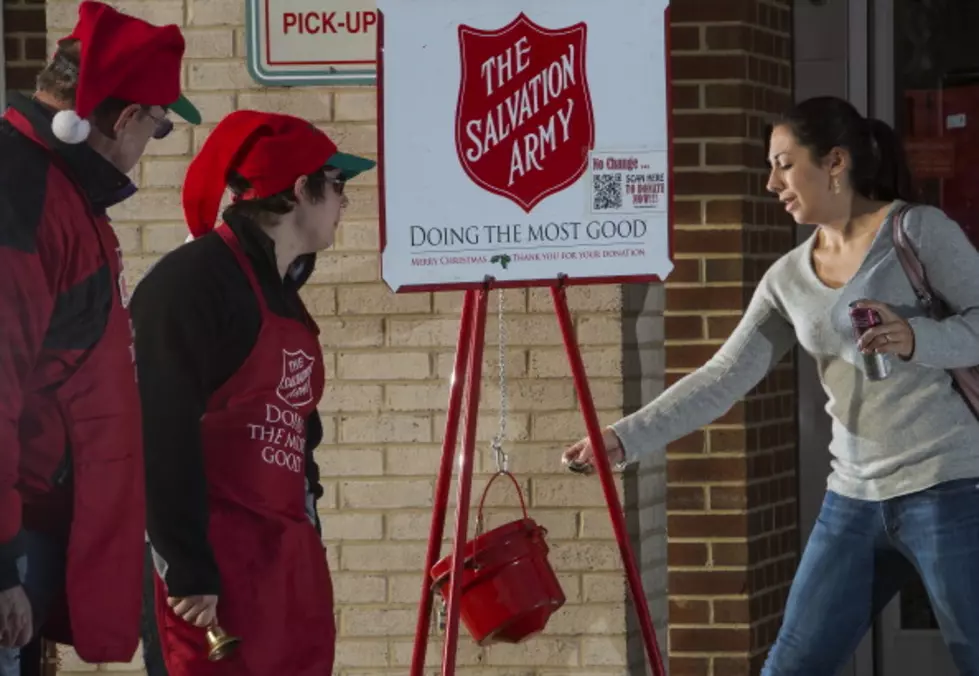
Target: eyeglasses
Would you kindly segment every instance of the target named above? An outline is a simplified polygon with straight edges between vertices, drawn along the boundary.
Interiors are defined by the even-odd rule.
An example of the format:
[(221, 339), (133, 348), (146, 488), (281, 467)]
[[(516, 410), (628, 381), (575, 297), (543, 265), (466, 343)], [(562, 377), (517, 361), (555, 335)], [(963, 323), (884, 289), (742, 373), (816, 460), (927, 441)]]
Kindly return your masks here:
[(155, 124), (155, 128), (153, 134), (153, 138), (158, 140), (164, 138), (170, 134), (174, 127), (174, 123), (166, 117), (157, 117), (148, 111), (145, 113)]

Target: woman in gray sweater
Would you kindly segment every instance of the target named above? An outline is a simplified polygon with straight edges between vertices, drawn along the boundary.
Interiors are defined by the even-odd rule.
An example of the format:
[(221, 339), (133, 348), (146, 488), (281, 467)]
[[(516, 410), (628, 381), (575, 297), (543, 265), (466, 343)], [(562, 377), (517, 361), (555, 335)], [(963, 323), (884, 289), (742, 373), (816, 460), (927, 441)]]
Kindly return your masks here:
[[(979, 254), (958, 225), (936, 208), (916, 204), (901, 223), (933, 287), (955, 314), (942, 322), (929, 318), (921, 308), (891, 244), (894, 210), (911, 198), (910, 177), (899, 139), (886, 123), (863, 118), (847, 101), (821, 96), (798, 104), (774, 126), (769, 142), (769, 187), (798, 224), (820, 224), (811, 238), (776, 261), (762, 278), (736, 330), (708, 363), (676, 383), (642, 409), (606, 428), (604, 438), (611, 462), (633, 462), (717, 419), (748, 393), (796, 343), (815, 358), (832, 422), (832, 468), (823, 505), (793, 581), (780, 631), (761, 676), (832, 676), (849, 658), (877, 614), (915, 574), (920, 575), (956, 665), (963, 675), (979, 675), (979, 422), (953, 384), (947, 369), (979, 365)], [(856, 341), (848, 314), (852, 303), (878, 310), (883, 323)], [(892, 365), (889, 377), (871, 381), (864, 371), (862, 353), (883, 353)], [(590, 465), (594, 453), (586, 438), (564, 451), (564, 461)]]

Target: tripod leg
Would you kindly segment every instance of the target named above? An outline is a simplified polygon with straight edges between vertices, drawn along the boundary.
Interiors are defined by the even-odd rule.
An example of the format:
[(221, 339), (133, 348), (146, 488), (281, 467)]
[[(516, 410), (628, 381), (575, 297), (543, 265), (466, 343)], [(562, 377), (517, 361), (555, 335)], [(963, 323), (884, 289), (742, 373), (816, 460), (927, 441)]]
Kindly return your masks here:
[(589, 438), (595, 453), (595, 460), (608, 506), (613, 528), (625, 569), (631, 596), (637, 613), (646, 653), (652, 668), (653, 676), (665, 676), (663, 665), (640, 576), (626, 528), (623, 512), (602, 437), (602, 433), (575, 334), (564, 288), (555, 286), (551, 290), (554, 305), (570, 364), (580, 408), (584, 418)]
[(440, 555), (456, 448), (462, 403), (463, 386), (466, 382), (473, 327), (472, 323), (475, 306), (476, 291), (466, 291), (461, 316), (443, 440), (441, 460), (436, 484), (429, 540), (423, 572), (410, 676), (422, 676), (425, 665), (433, 600), (430, 572)]
[(459, 469), (455, 535), (453, 545), (452, 568), (442, 669), (442, 676), (454, 676), (458, 641), (464, 553), (467, 537), (480, 392), (489, 289), (485, 287), (478, 292), (471, 336), (472, 342), (466, 392), (466, 412), (462, 454)]

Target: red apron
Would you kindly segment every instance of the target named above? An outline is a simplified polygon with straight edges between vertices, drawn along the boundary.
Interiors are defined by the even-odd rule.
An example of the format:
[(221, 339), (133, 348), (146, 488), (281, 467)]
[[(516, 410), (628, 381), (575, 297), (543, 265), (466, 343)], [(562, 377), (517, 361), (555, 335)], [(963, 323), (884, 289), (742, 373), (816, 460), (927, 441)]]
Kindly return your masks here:
[(142, 448), (142, 425), (134, 362), (132, 332), (119, 243), (106, 218), (94, 218), (97, 234), (115, 284), (113, 301), (104, 335), (69, 379), (59, 386), (55, 395), (66, 424), (72, 463), (72, 520), (67, 550), (65, 599), (69, 627), (60, 626), (58, 607), (53, 610), (50, 624), (43, 633), (48, 637), (71, 644), (86, 663), (129, 662), (138, 647), (142, 599), (139, 587), (142, 576), (145, 526), (145, 481)]
[[(65, 190), (58, 201), (62, 216), (72, 222), (65, 227), (86, 229), (78, 235), (95, 237), (114, 284), (108, 321), (100, 339), (52, 393), (67, 434), (67, 451), (71, 459), (70, 510), (63, 517), (71, 522), (67, 545), (65, 586), (51, 609), (40, 634), (51, 640), (72, 645), (86, 663), (130, 662), (138, 646), (142, 595), (140, 588), (145, 548), (145, 503), (140, 400), (135, 372), (132, 323), (129, 315), (120, 245), (106, 215), (96, 214), (57, 156), (46, 148), (24, 116), (11, 108), (3, 118), (46, 151), (63, 175), (50, 177), (48, 189)], [(54, 507), (60, 519), (60, 503)]]
[(249, 280), (263, 316), (257, 342), (240, 369), (210, 398), (201, 426), (210, 513), (209, 536), (220, 573), (222, 591), (217, 608), (217, 621), (227, 632), (243, 639), (233, 655), (220, 662), (208, 662), (205, 630), (192, 626), (176, 616), (166, 603), (167, 591), (159, 576), (155, 577), (156, 610), (161, 646), (170, 676), (331, 676), (333, 667), (335, 635), (332, 583), (322, 543), (306, 512), (305, 455), (305, 422), (322, 397), (325, 377), (317, 326), (307, 314), (305, 322), (279, 317), (269, 310), (250, 262), (229, 226), (221, 225), (217, 231), (234, 253)]

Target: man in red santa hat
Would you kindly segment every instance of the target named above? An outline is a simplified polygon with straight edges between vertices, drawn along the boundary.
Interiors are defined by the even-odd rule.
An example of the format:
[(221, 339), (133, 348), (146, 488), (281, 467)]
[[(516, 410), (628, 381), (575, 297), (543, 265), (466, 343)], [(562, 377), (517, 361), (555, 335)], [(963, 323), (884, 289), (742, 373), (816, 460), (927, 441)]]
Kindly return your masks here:
[(120, 13), (102, 2), (81, 2), (77, 24), (38, 78), (38, 90), (31, 98), (14, 94), (0, 124), (0, 620), (0, 676), (30, 673), (36, 665), (19, 664), (23, 646), (40, 636), (73, 645), (80, 658), (90, 663), (129, 662), (138, 646), (145, 521), (144, 481), (140, 409), (120, 245), (105, 213), (137, 190), (125, 175), (135, 167), (151, 138), (163, 138), (173, 127), (167, 116), (172, 111), (192, 123), (200, 122), (196, 109), (180, 95), (180, 74), (185, 42), (177, 26), (160, 27)]

